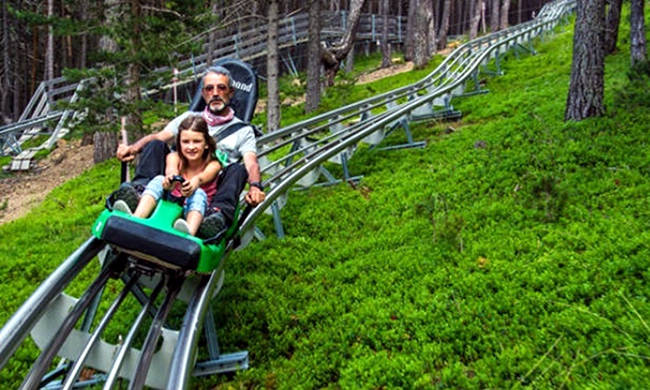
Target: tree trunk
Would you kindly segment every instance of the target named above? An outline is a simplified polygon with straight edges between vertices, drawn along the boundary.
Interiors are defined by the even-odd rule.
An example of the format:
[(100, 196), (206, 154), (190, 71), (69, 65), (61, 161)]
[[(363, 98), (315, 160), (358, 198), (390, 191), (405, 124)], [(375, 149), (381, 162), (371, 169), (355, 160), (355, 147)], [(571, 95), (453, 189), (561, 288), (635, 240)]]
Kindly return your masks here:
[[(126, 92), (124, 96), (124, 102), (127, 108), (126, 121), (125, 125), (131, 136), (131, 141), (139, 139), (142, 134), (142, 119), (139, 110), (134, 106), (141, 98), (140, 81), (141, 65), (138, 61), (133, 61), (127, 66)], [(137, 54), (142, 46), (140, 39), (140, 31), (141, 5), (140, 0), (130, 0), (132, 24), (133, 27), (131, 37), (131, 58), (136, 58)]]
[[(118, 16), (118, 12), (119, 0), (104, 0), (105, 20), (104, 25), (106, 26), (110, 25), (117, 21)], [(113, 53), (117, 51), (118, 49), (117, 43), (108, 35), (102, 35), (99, 40), (98, 46), (100, 50)]]
[[(53, 25), (49, 21), (48, 26), (47, 40), (45, 56), (45, 69), (44, 80), (48, 82), (54, 78), (54, 46)], [(53, 13), (54, 1), (52, 0), (48, 0), (47, 7), (47, 15), (50, 20), (53, 16), (54, 12)], [(47, 85), (47, 91), (49, 92), (51, 88), (49, 82)]]
[[(209, 26), (213, 29), (208, 34), (208, 44), (207, 57), (206, 62), (208, 66), (211, 66), (213, 59), (213, 53), (215, 49), (216, 32), (217, 31), (213, 28), (217, 26)], [(211, 16), (213, 17), (217, 14), (218, 10), (217, 2), (213, 0), (211, 8)]]
[(21, 103), (21, 99), (22, 95), (21, 90), (21, 82), (19, 77), (14, 78), (13, 99), (13, 108), (12, 113), (13, 111), (12, 119), (15, 121), (20, 117), (22, 108)]
[(426, 66), (428, 58), (426, 54), (427, 50), (427, 42), (426, 40), (428, 24), (427, 15), (424, 9), (426, 0), (417, 0), (417, 8), (419, 12), (416, 13), (416, 20), (414, 32), (414, 54), (413, 61), (416, 69), (420, 69)]
[(458, 0), (454, 2), (453, 1), (452, 6), (456, 15), (456, 28), (453, 30), (455, 35), (461, 35), (463, 32), (463, 7), (466, 3), (462, 0)]
[(517, 17), (517, 23), (520, 24), (522, 23), (522, 0), (518, 0)]
[(427, 61), (435, 54), (436, 50), (436, 37), (435, 20), (433, 2), (435, 0), (424, 0), (424, 9), (426, 13), (427, 24), (426, 31), (427, 31), (426, 38), (427, 45), (426, 46), (426, 53)]
[[(436, 26), (440, 26), (441, 22), (442, 9), (442, 5), (443, 1), (441, 0), (433, 0), (434, 2), (434, 13), (436, 20), (435, 19), (435, 24)], [(436, 30), (437, 34), (439, 33), (439, 29)]]
[(107, 160), (113, 157), (117, 149), (118, 141), (118, 134), (115, 132), (95, 132), (93, 135), (93, 157), (94, 163), (99, 163), (103, 161)]
[(267, 132), (278, 130), (280, 121), (279, 98), (278, 77), (279, 73), (278, 58), (278, 4), (277, 0), (270, 0), (268, 8), (268, 16), (267, 67), (267, 106), (266, 110), (267, 114)]
[(620, 20), (621, 4), (623, 0), (607, 0), (609, 7), (606, 18), (605, 25), (605, 30), (604, 45), (605, 55), (613, 53), (616, 49), (616, 43), (617, 43)]
[[(14, 59), (13, 69), (15, 73), (13, 91), (13, 101), (12, 118), (15, 122), (20, 117), (23, 107), (22, 102), (22, 98), (29, 84), (29, 80), (24, 80), (19, 76), (22, 72), (26, 74), (29, 67), (27, 60), (28, 56), (24, 55), (18, 59)], [(17, 52), (20, 48), (25, 54), (28, 50), (26, 42), (19, 42), (15, 39), (11, 39), (11, 44), (12, 52)], [(27, 36), (27, 29), (21, 24), (15, 24), (15, 31), (18, 36)]]
[(508, 28), (509, 23), (508, 22), (509, 10), (510, 4), (510, 0), (502, 0), (501, 10), (500, 25), (500, 29), (502, 30)]
[(442, 11), (441, 22), (438, 32), (438, 45), (437, 43), (438, 50), (442, 50), (446, 47), (447, 43), (447, 36), (449, 28), (450, 12), (451, 4), (451, 0), (444, 0)]
[(471, 29), (471, 25), (473, 18), (474, 13), (477, 6), (477, 1), (475, 0), (469, 0), (468, 6), (467, 9), (467, 14), (466, 19), (467, 29), (466, 29), (469, 35)]
[(487, 31), (486, 26), (486, 1), (488, 0), (481, 0), (481, 26), (482, 32), (484, 35)]
[(326, 84), (328, 86), (332, 86), (341, 61), (345, 58), (352, 47), (356, 34), (361, 14), (361, 10), (366, 0), (351, 0), (350, 6), (350, 10), (346, 24), (346, 30), (340, 43), (329, 49), (324, 47), (321, 53), (321, 60), (325, 70)]
[(0, 93), (0, 111), (3, 117), (2, 125), (5, 121), (4, 118), (10, 118), (9, 112), (11, 112), (9, 100), (9, 97), (11, 89), (11, 78), (12, 74), (9, 57), (10, 45), (7, 10), (7, 0), (2, 0), (1, 6), (2, 8), (2, 48), (3, 54), (2, 67), (2, 73), (5, 77), (2, 77), (2, 90)]
[(647, 48), (646, 47), (646, 41), (644, 23), (644, 0), (631, 0), (630, 27), (630, 47), (631, 65), (633, 66), (638, 63), (646, 61)]
[[(87, 67), (88, 40), (88, 34), (84, 32), (81, 35), (80, 53), (78, 61), (78, 65), (81, 70)], [(83, 0), (80, 4), (81, 10), (81, 20), (85, 23), (88, 19), (88, 12), (87, 10), (89, 5), (87, 0)]]
[(318, 106), (320, 102), (320, 65), (321, 61), (320, 46), (320, 0), (312, 0), (309, 6), (308, 49), (307, 77), (305, 111), (308, 113), (314, 111)]
[(354, 49), (354, 42), (353, 42), (351, 47), (346, 56), (344, 63), (344, 69), (346, 73), (351, 73), (354, 69), (355, 52)]
[[(103, 7), (103, 18), (104, 16), (103, 27), (107, 28), (107, 29), (117, 21), (119, 13), (119, 0), (104, 0)], [(99, 39), (98, 48), (100, 52), (115, 53), (118, 49), (117, 43), (108, 35), (103, 35)], [(106, 112), (104, 120), (107, 122), (118, 123), (118, 118), (111, 112)], [(109, 89), (113, 87), (113, 83), (110, 81), (106, 81), (99, 87), (103, 89)], [(100, 68), (105, 67), (109, 67), (112, 65), (101, 62), (96, 65)], [(102, 151), (97, 151), (98, 155), (102, 155)]]
[(38, 29), (32, 26), (32, 51), (31, 74), (31, 81), (30, 88), (29, 92), (30, 94), (34, 92), (36, 88), (37, 72), (37, 64), (39, 61), (39, 49), (38, 51), (39, 44)]
[(490, 30), (493, 32), (498, 31), (499, 25), (499, 6), (500, 0), (492, 0), (491, 3), (491, 11), (490, 26)]
[(405, 61), (409, 61), (413, 60), (413, 56), (414, 44), (415, 40), (414, 36), (416, 21), (417, 0), (409, 0), (406, 31), (406, 36), (404, 40), (404, 57)]
[(600, 116), (604, 113), (603, 99), (604, 69), (603, 31), (604, 21), (604, 0), (584, 0), (578, 2), (573, 43), (573, 56), (570, 83), (565, 112), (565, 120), (581, 120), (589, 117)]
[(478, 34), (478, 29), (481, 16), (481, 9), (483, 0), (473, 0), (474, 5), (473, 9), (473, 13), (471, 16), (469, 35), (470, 40), (475, 39)]
[(361, 14), (361, 10), (366, 0), (352, 0), (346, 26), (346, 30), (340, 44), (335, 47), (333, 51), (340, 59), (344, 58), (354, 41)]
[(382, 59), (381, 68), (391, 67), (392, 63), (391, 54), (391, 49), (388, 40), (389, 25), (388, 24), (389, 0), (380, 0), (382, 20), (383, 21), (382, 30), (381, 41), (380, 45), (381, 47)]

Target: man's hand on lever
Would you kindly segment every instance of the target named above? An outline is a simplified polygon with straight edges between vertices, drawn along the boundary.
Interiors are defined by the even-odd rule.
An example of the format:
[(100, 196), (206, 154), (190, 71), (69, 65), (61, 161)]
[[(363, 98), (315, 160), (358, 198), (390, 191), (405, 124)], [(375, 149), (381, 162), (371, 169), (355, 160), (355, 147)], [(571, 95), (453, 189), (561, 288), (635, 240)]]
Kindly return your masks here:
[(129, 162), (133, 160), (137, 154), (137, 152), (133, 145), (119, 144), (117, 149), (116, 154), (117, 159), (123, 162)]
[(259, 188), (255, 185), (259, 185), (259, 183), (252, 183), (249, 186), (249, 190), (245, 197), (245, 201), (252, 206), (256, 206), (260, 203), (264, 201), (265, 197), (265, 193)]

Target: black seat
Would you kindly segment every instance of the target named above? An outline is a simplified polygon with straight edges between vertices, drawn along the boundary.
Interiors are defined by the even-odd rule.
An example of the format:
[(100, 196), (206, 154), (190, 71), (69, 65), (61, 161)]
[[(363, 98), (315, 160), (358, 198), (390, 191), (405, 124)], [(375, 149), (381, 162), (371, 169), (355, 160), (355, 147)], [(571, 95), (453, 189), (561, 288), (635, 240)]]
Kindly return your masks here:
[[(213, 63), (213, 66), (222, 66), (228, 70), (231, 74), (232, 82), (235, 92), (230, 104), (238, 118), (249, 123), (253, 116), (258, 97), (258, 90), (257, 75), (250, 65), (237, 59), (227, 58), (223, 58)], [(190, 104), (189, 110), (199, 112), (204, 110), (205, 104), (201, 94), (203, 83), (202, 78)]]

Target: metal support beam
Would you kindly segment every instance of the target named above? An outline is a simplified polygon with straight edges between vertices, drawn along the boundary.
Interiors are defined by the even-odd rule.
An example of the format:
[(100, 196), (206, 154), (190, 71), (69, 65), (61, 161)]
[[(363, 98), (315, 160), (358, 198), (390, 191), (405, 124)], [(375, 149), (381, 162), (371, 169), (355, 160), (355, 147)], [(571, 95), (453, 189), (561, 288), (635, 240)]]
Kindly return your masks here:
[(280, 211), (277, 202), (274, 202), (271, 206), (273, 218), (274, 225), (278, 238), (282, 239), (285, 235), (280, 215)]
[(407, 118), (403, 116), (397, 123), (389, 132), (393, 131), (398, 127), (402, 127), (405, 133), (407, 138), (407, 142), (402, 144), (394, 145), (378, 148), (376, 150), (394, 150), (410, 148), (423, 148), (427, 145), (425, 141), (414, 142), (413, 138)]
[(208, 351), (210, 359), (214, 360), (218, 359), (220, 354), (219, 350), (218, 339), (216, 332), (216, 328), (212, 308), (209, 306), (205, 313), (204, 328), (204, 332), (207, 342)]

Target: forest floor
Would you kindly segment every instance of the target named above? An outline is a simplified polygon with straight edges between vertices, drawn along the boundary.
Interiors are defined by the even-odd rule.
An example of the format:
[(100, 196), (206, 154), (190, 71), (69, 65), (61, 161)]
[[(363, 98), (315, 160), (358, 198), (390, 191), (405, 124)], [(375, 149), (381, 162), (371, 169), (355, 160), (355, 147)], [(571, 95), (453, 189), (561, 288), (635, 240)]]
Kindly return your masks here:
[[(20, 218), (41, 202), (52, 189), (77, 176), (93, 166), (93, 145), (80, 146), (80, 140), (67, 141), (62, 139), (58, 141), (57, 146), (48, 156), (37, 162), (36, 167), (27, 172), (14, 173), (9, 177), (0, 179), (0, 225)], [(360, 75), (358, 84), (371, 82), (381, 78), (411, 70), (413, 66), (412, 62), (396, 64), (388, 68), (380, 69)]]
[(23, 216), (33, 207), (39, 204), (52, 189), (77, 176), (93, 165), (93, 145), (80, 146), (81, 140), (67, 141), (62, 139), (57, 142), (57, 147), (45, 158), (37, 162), (36, 167), (27, 172), (18, 172), (0, 180), (0, 225)]

